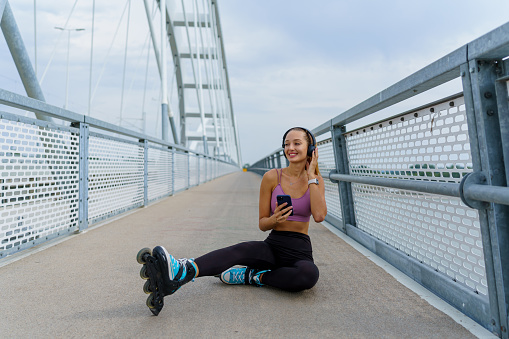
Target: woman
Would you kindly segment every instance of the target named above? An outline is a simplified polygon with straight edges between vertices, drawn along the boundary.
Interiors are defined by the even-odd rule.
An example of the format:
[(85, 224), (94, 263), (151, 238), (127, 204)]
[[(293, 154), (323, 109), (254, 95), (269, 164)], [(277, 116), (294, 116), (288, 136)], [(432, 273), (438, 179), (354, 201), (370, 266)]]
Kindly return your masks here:
[[(309, 131), (303, 128), (296, 127), (287, 131), (283, 137), (284, 153), (289, 162), (289, 166), (282, 169), (272, 169), (263, 176), (260, 188), (259, 209), (259, 229), (265, 231), (272, 230), (266, 240), (245, 242), (211, 252), (195, 259), (176, 259), (160, 246), (154, 248), (153, 255), (160, 263), (156, 267), (162, 274), (162, 294), (167, 295), (173, 293), (184, 284), (197, 277), (206, 276), (219, 276), (222, 282), (229, 284), (246, 284), (258, 286), (267, 285), (294, 292), (312, 288), (318, 280), (319, 272), (313, 261), (311, 243), (308, 234), (310, 215), (313, 215), (315, 222), (322, 222), (327, 212), (324, 191), (324, 182), (318, 170), (318, 152), (315, 139)], [(291, 195), (292, 207), (284, 203), (277, 205), (277, 195)], [(233, 267), (240, 264), (244, 267)]]

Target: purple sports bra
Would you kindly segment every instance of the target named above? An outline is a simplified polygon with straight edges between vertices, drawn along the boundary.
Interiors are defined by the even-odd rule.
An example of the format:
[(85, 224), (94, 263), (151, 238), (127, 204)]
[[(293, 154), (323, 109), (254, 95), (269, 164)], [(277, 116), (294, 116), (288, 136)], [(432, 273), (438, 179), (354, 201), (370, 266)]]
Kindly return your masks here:
[[(310, 201), (310, 194), (309, 188), (302, 197), (298, 198), (292, 198), (293, 216), (289, 216), (286, 220), (292, 221), (309, 222), (311, 214)], [(278, 173), (278, 184), (272, 192), (271, 199), (271, 214), (273, 214), (277, 206), (277, 195), (286, 195), (281, 186), (281, 177), (282, 169), (280, 173), (276, 168), (276, 172)]]

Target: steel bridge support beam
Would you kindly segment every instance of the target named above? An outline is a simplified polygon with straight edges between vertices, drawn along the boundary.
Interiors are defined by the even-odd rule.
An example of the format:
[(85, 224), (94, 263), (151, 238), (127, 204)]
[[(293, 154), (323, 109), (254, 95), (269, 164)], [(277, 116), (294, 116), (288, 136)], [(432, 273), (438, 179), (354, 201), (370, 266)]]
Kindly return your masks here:
[[(461, 66), (461, 71), (464, 93), (474, 172), (483, 172), (486, 177), (486, 184), (496, 186), (507, 186), (508, 177), (504, 162), (507, 163), (507, 149), (509, 145), (509, 133), (507, 129), (508, 113), (508, 102), (506, 82), (497, 81), (504, 73), (504, 63), (500, 60), (483, 60), (475, 59)], [(509, 206), (494, 203), (490, 203), (486, 209), (479, 209), (479, 217), (483, 243), (491, 316), (491, 330), (503, 338), (508, 338), (509, 272)]]
[(2, 20), (2, 18), (4, 11), (7, 1), (8, 0), (0, 0), (0, 23)]
[[(167, 25), (167, 32), (170, 45), (173, 55), (173, 59), (175, 70), (174, 69), (177, 86), (179, 101), (180, 123), (180, 138), (179, 143), (184, 146), (188, 146), (186, 140), (185, 109), (186, 105), (185, 104), (184, 82), (183, 81), (181, 61), (179, 52), (178, 47), (176, 42), (175, 33), (173, 22), (170, 16), (170, 12), (167, 4), (165, 12)], [(172, 118), (171, 123), (172, 132), (173, 132), (175, 136), (177, 135), (174, 121)], [(177, 140), (174, 141), (178, 144)]]
[[(2, 1), (0, 4), (0, 10), (2, 10), (2, 6), (5, 6), (0, 14), (1, 14), (1, 23), (0, 25), (9, 49), (25, 89), (29, 97), (45, 102), (45, 98), (30, 60), (10, 6), (8, 1)], [(39, 113), (35, 113), (37, 119), (51, 122), (53, 120), (47, 116)]]
[(211, 3), (214, 8), (217, 28), (217, 32), (218, 36), (221, 40), (220, 46), (221, 50), (221, 53), (223, 61), (223, 67), (228, 103), (230, 108), (229, 113), (231, 116), (232, 121), (233, 137), (237, 151), (237, 155), (239, 163), (241, 163), (240, 144), (235, 116), (233, 110), (233, 105), (231, 95), (227, 65), (225, 57), (224, 43), (223, 45), (222, 40), (222, 33), (221, 24), (219, 18), (219, 12), (218, 5), (216, 0), (211, 0)]

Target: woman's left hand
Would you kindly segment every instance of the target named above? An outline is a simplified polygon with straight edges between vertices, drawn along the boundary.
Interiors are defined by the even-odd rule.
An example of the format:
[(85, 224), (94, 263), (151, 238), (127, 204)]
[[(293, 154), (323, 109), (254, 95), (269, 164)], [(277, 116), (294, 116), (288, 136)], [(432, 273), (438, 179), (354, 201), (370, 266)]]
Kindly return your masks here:
[(316, 169), (318, 165), (318, 150), (316, 147), (312, 154), (311, 161), (308, 160), (307, 164), (306, 162), (306, 169), (308, 178), (309, 179), (307, 180), (316, 178)]

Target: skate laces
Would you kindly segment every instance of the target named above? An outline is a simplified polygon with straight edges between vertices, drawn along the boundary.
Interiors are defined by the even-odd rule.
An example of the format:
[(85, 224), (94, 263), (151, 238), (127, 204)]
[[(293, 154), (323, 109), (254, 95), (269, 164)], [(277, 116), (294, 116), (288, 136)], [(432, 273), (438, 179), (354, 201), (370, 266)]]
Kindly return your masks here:
[[(176, 260), (180, 268), (181, 266), (183, 271), (182, 274), (182, 275), (179, 279), (179, 281), (183, 280), (187, 275), (188, 271), (187, 266), (187, 262), (188, 262), (193, 266), (195, 270), (195, 275), (196, 273), (196, 268), (194, 262), (194, 258), (186, 259), (188, 258), (182, 258)], [(195, 281), (195, 277), (194, 277), (190, 280), (194, 282)]]

